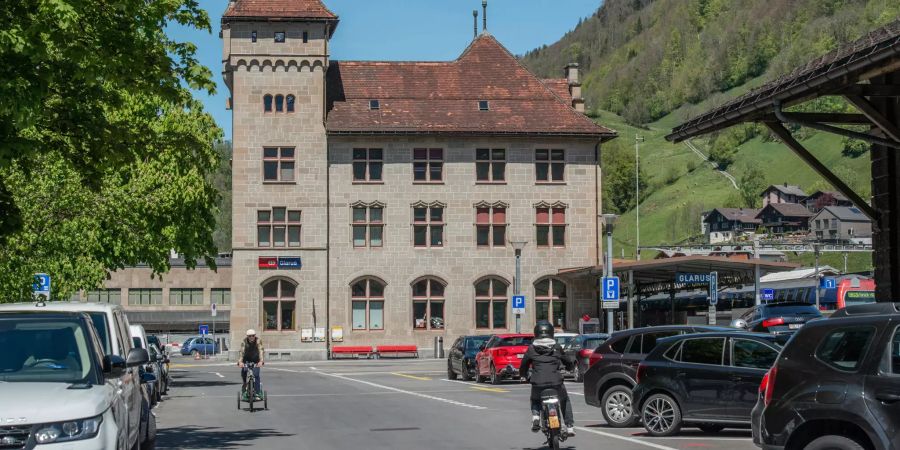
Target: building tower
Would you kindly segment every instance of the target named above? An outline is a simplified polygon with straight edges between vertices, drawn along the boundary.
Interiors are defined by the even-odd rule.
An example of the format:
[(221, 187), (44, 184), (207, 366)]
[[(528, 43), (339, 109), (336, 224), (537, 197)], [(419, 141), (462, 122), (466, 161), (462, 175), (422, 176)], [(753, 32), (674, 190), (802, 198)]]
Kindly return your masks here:
[(227, 105), (232, 109), (233, 133), (233, 237), (232, 308), (241, 312), (231, 317), (232, 351), (249, 328), (257, 329), (268, 349), (296, 348), (301, 328), (324, 327), (326, 281), (327, 191), (327, 148), (325, 128), (325, 74), (328, 63), (328, 42), (338, 23), (338, 18), (318, 0), (265, 1), (238, 0), (230, 2), (222, 18), (223, 74), (231, 95)]

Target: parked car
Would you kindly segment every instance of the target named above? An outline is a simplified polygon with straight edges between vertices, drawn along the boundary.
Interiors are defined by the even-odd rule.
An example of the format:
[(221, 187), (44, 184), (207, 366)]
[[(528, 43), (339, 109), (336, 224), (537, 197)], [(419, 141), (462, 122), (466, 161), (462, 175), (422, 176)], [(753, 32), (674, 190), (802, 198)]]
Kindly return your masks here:
[(199, 355), (212, 355), (218, 353), (219, 347), (217, 343), (215, 343), (213, 339), (208, 337), (192, 337), (185, 340), (181, 347), (180, 353), (185, 356), (189, 355), (195, 357)]
[(0, 391), (5, 415), (16, 419), (5, 419), (0, 427), (0, 447), (14, 449), (55, 444), (71, 449), (130, 448), (127, 399), (118, 393), (130, 379), (129, 368), (140, 365), (146, 358), (146, 351), (135, 349), (129, 351), (128, 358), (104, 354), (103, 345), (89, 315), (81, 312), (18, 311), (2, 308), (0, 312), (0, 356)]
[(166, 395), (170, 386), (169, 369), (168, 371), (169, 358), (154, 344), (150, 343), (148, 347), (150, 360), (156, 362), (153, 372), (157, 378), (160, 385), (160, 390), (161, 394)]
[(463, 336), (458, 338), (451, 347), (448, 354), (448, 379), (454, 380), (460, 375), (464, 381), (472, 380), (476, 374), (476, 369), (475, 358), (480, 350), (480, 346), (485, 343), (490, 339), (491, 335), (476, 335), (472, 336)]
[(778, 356), (781, 346), (776, 335), (764, 333), (749, 333), (732, 331), (675, 336), (661, 340), (654, 350), (639, 364), (636, 375), (637, 384), (633, 390), (633, 404), (637, 406), (638, 416), (649, 434), (656, 437), (677, 434), (684, 424), (694, 425), (706, 432), (717, 432), (727, 427), (749, 425), (751, 412), (756, 402), (759, 384)]
[(499, 334), (493, 336), (481, 346), (481, 350), (476, 356), (476, 382), (482, 382), (488, 378), (492, 384), (499, 384), (503, 379), (512, 378), (518, 379), (523, 375), (519, 373), (519, 367), (522, 359), (533, 339), (533, 334)]
[[(139, 368), (141, 375), (145, 373), (154, 374), (154, 377), (143, 377), (147, 380), (145, 388), (148, 392), (150, 408), (154, 407), (161, 399), (161, 388), (160, 381), (154, 373), (154, 369), (158, 364), (157, 358), (148, 356), (149, 358), (148, 362)], [(145, 331), (142, 325), (129, 325), (130, 334), (134, 347), (147, 350), (149, 356), (150, 351)]]
[(149, 344), (153, 344), (158, 348), (156, 349), (162, 350), (165, 354), (165, 345), (161, 343), (160, 339), (156, 335), (148, 334), (147, 336), (147, 340)]
[(814, 305), (803, 302), (782, 302), (754, 306), (732, 322), (732, 327), (755, 332), (767, 332), (777, 334), (789, 334), (795, 332), (808, 322), (822, 317), (821, 313)]
[(582, 382), (584, 373), (590, 365), (589, 360), (590, 356), (597, 347), (608, 339), (610, 335), (603, 333), (589, 334), (577, 335), (566, 344), (563, 348), (565, 353), (576, 361), (576, 368), (570, 373), (564, 371), (564, 376), (572, 376), (576, 382)]
[(759, 387), (760, 395), (752, 414), (753, 443), (767, 450), (801, 449), (806, 450), (823, 450), (900, 449), (900, 326), (900, 303), (877, 303), (852, 306), (835, 312), (829, 319), (810, 322), (801, 329), (785, 347)]
[(575, 333), (563, 332), (554, 333), (554, 338), (559, 345), (563, 347), (573, 340), (579, 334)]
[(589, 359), (590, 366), (584, 373), (584, 392), (586, 403), (599, 408), (606, 422), (612, 427), (620, 428), (632, 426), (635, 421), (632, 405), (632, 389), (636, 384), (635, 377), (638, 364), (656, 345), (657, 339), (683, 334), (711, 331), (735, 331), (731, 328), (710, 326), (684, 326), (674, 325), (631, 329), (613, 333), (611, 337), (594, 350)]

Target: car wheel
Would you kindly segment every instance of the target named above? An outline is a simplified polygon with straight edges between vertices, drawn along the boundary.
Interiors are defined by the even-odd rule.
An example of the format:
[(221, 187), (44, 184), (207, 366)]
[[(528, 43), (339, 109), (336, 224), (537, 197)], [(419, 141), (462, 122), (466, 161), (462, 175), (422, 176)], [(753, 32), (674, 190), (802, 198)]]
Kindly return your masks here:
[(463, 360), (461, 364), (462, 370), (462, 372), (461, 377), (463, 381), (471, 381), (472, 379), (471, 375), (470, 374), (468, 365), (470, 364), (465, 360)]
[(490, 375), (490, 383), (493, 385), (498, 385), (501, 383), (501, 379), (496, 370), (496, 369), (492, 363), (490, 367), (491, 374)]
[(485, 377), (481, 374), (480, 369), (477, 363), (476, 364), (476, 371), (475, 382), (478, 383), (483, 383), (485, 379)]
[(641, 417), (645, 428), (651, 436), (659, 437), (670, 436), (677, 433), (680, 429), (682, 424), (682, 417), (679, 407), (673, 398), (665, 394), (655, 394), (646, 400), (641, 409)]
[(199, 356), (200, 352), (198, 350), (194, 349), (193, 351), (192, 349), (190, 353), (192, 357), (197, 358)]
[(447, 374), (447, 378), (450, 380), (455, 380), (457, 379), (457, 375), (453, 369), (452, 367), (452, 363), (448, 360)]
[(865, 448), (857, 442), (847, 437), (836, 435), (825, 435), (814, 440), (805, 446), (803, 450), (862, 450)]
[(726, 426), (719, 424), (705, 423), (697, 424), (697, 428), (706, 433), (717, 433), (723, 430)]
[(635, 422), (631, 391), (627, 386), (618, 385), (610, 388), (604, 393), (601, 399), (601, 412), (608, 425), (614, 428), (623, 428), (632, 426)]

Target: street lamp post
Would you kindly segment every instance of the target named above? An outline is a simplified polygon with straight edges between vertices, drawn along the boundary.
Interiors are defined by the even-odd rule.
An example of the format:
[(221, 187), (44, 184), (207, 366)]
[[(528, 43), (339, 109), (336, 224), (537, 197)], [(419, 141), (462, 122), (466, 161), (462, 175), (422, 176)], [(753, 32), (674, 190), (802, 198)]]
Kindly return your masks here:
[(639, 177), (639, 144), (644, 141), (643, 137), (637, 134), (635, 136), (635, 200), (636, 236), (636, 260), (640, 261), (640, 221), (639, 206), (640, 202)]
[[(520, 264), (522, 250), (526, 247), (527, 241), (514, 241), (510, 240), (510, 244), (513, 246), (515, 253), (515, 267), (514, 290), (515, 295), (520, 295), (521, 262)], [(517, 312), (515, 316), (515, 333), (521, 333), (521, 315)]]
[[(604, 222), (607, 239), (607, 260), (605, 266), (605, 272), (607, 277), (614, 277), (613, 262), (612, 235), (614, 226), (617, 216), (611, 213), (602, 215)], [(612, 333), (614, 326), (614, 314), (611, 309), (607, 311), (607, 333)]]

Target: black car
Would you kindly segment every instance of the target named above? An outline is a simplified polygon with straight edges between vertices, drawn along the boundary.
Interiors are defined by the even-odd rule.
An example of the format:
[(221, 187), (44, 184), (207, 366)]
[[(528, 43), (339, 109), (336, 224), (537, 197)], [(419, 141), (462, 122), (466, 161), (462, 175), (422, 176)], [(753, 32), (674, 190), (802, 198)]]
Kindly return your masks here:
[(447, 369), (448, 379), (455, 380), (457, 376), (461, 376), (463, 380), (469, 381), (475, 377), (477, 369), (475, 363), (475, 357), (479, 351), (480, 346), (488, 341), (491, 335), (475, 335), (473, 336), (463, 336), (458, 338), (451, 347), (448, 354), (448, 364)]
[(900, 449), (900, 303), (877, 303), (849, 307), (835, 312), (830, 319), (812, 322), (804, 326), (785, 347), (760, 388), (760, 398), (752, 414), (753, 443), (767, 450), (784, 450), (789, 449), (824, 450)]
[(611, 337), (597, 348), (590, 357), (590, 367), (584, 374), (584, 393), (587, 404), (600, 408), (604, 418), (610, 426), (618, 428), (632, 426), (635, 421), (632, 406), (632, 388), (636, 385), (635, 377), (638, 364), (655, 346), (658, 339), (677, 335), (711, 331), (735, 331), (731, 328), (708, 326), (688, 326), (672, 325), (632, 329), (614, 333)]
[(579, 334), (569, 341), (563, 348), (564, 353), (576, 361), (576, 365), (572, 373), (565, 373), (565, 375), (574, 377), (576, 382), (582, 382), (585, 372), (590, 366), (589, 359), (594, 350), (609, 338), (609, 335), (604, 333), (596, 333), (592, 334)]
[(732, 322), (733, 327), (755, 332), (767, 332), (777, 334), (787, 334), (794, 333), (809, 321), (822, 318), (821, 312), (812, 304), (801, 302), (782, 302), (754, 306)]
[(732, 331), (678, 336), (661, 340), (657, 346), (639, 365), (637, 372), (637, 384), (633, 391), (633, 402), (639, 412), (638, 416), (651, 436), (669, 436), (679, 432), (683, 424), (695, 425), (705, 432), (716, 432), (728, 426), (749, 426), (752, 409), (756, 403), (759, 386), (763, 378), (778, 356), (781, 346), (778, 341), (780, 337), (772, 334)]

